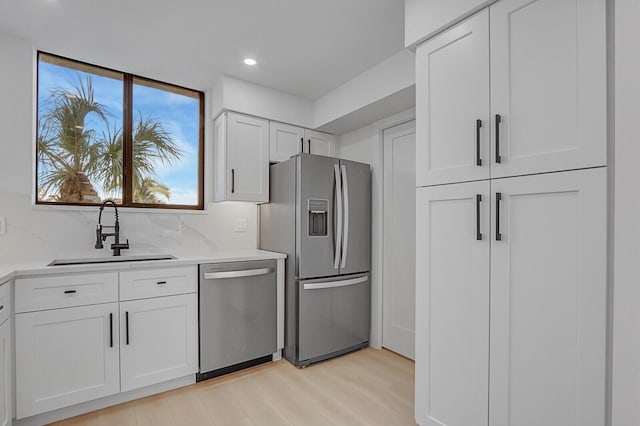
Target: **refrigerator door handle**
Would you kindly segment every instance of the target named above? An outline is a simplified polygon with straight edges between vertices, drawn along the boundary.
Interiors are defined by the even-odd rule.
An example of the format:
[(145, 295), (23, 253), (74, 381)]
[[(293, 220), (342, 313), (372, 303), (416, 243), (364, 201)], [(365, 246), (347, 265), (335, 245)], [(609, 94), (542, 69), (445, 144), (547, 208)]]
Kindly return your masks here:
[(368, 281), (369, 278), (368, 275), (357, 278), (345, 280), (325, 282), (319, 283), (312, 283), (304, 284), (303, 289), (306, 290), (310, 290), (325, 289), (330, 288), (341, 287), (353, 285), (361, 283)]
[(349, 207), (348, 181), (347, 178), (346, 166), (342, 164), (341, 168), (342, 176), (344, 208), (344, 231), (342, 241), (342, 255), (341, 268), (345, 268), (347, 258), (348, 250), (349, 223), (350, 216)]
[(343, 216), (342, 203), (342, 188), (340, 172), (339, 165), (335, 163), (334, 167), (334, 171), (336, 187), (336, 191), (335, 196), (337, 212), (337, 227), (335, 237), (334, 269), (338, 269), (340, 264), (342, 237)]

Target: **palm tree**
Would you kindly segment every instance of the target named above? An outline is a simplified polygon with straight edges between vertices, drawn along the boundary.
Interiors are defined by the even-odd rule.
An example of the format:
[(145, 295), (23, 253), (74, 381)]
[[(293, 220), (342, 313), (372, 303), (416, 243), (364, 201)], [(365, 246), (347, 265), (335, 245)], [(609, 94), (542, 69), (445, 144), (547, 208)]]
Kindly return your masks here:
[[(121, 129), (110, 127), (108, 110), (94, 99), (94, 92), (91, 77), (87, 76), (84, 80), (80, 78), (74, 93), (60, 89), (53, 90), (47, 101), (47, 112), (39, 122), (38, 153), (40, 194), (55, 194), (57, 201), (98, 203), (100, 199), (94, 189), (96, 184), (107, 194), (119, 193), (123, 187), (123, 137)], [(144, 118), (139, 113), (133, 128), (133, 174), (134, 202), (147, 203), (160, 203), (165, 202), (159, 195), (169, 200), (170, 192), (167, 186), (158, 182), (155, 169), (158, 164), (171, 165), (182, 156), (182, 152), (173, 140), (170, 133), (165, 131), (162, 124), (149, 117)], [(106, 130), (98, 137), (95, 130), (85, 128), (86, 122), (94, 115), (105, 124)]]
[(53, 89), (46, 103), (47, 112), (39, 122), (38, 143), (38, 158), (40, 169), (40, 189), (46, 194), (57, 191), (59, 200), (68, 202), (99, 201), (92, 198), (95, 193), (87, 177), (95, 172), (96, 159), (100, 149), (95, 142), (95, 130), (85, 128), (86, 121), (94, 116), (99, 120), (106, 123), (108, 113), (103, 105), (95, 101), (91, 78), (84, 79), (78, 78), (78, 85), (75, 89), (75, 93), (60, 89)]

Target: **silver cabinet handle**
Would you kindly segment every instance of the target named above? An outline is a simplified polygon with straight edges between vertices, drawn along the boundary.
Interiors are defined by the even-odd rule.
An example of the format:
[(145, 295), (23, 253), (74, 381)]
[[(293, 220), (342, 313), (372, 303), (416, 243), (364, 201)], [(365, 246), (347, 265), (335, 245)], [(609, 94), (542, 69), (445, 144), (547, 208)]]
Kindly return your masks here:
[(334, 170), (336, 185), (336, 194), (337, 218), (337, 228), (335, 238), (334, 269), (339, 269), (340, 261), (342, 238), (343, 212), (342, 209), (342, 187), (340, 175), (340, 170), (338, 164), (334, 164)]
[(369, 281), (368, 275), (362, 277), (346, 280), (325, 282), (319, 283), (312, 283), (304, 284), (304, 290), (312, 290), (332, 288), (339, 287), (343, 287), (357, 284)]
[(260, 269), (240, 270), (234, 271), (216, 272), (204, 273), (204, 280), (215, 279), (219, 279), (234, 278), (255, 276), (264, 275), (275, 272), (275, 268), (258, 268)]
[(341, 168), (342, 174), (343, 192), (344, 208), (345, 212), (344, 217), (344, 230), (342, 248), (342, 257), (341, 268), (345, 268), (347, 258), (348, 248), (349, 224), (350, 213), (349, 212), (349, 203), (348, 182), (347, 177), (346, 166), (342, 164)]

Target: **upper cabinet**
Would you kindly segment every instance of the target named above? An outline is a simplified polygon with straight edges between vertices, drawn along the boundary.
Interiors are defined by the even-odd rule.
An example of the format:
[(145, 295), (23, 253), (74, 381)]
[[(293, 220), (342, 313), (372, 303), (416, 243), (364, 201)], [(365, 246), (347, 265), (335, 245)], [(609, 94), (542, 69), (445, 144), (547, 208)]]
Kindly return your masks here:
[(500, 177), (606, 165), (606, 122), (606, 21), (605, 0), (504, 0), (490, 7), (491, 79), (491, 103), (493, 136), (491, 177)]
[(427, 186), (439, 184), (573, 169), (606, 165), (606, 67), (605, 0), (503, 0), (422, 45), (417, 49), (416, 70), (417, 95), (416, 106), (418, 119), (417, 136), (417, 186)]
[(225, 112), (214, 123), (215, 140), (214, 145), (214, 201), (231, 201), (268, 202), (269, 198), (269, 121), (232, 112)]
[(333, 135), (287, 124), (271, 121), (270, 124), (270, 162), (279, 162), (284, 161), (301, 152), (327, 156), (333, 156), (335, 149), (336, 137)]
[(489, 95), (489, 28), (488, 11), (484, 11), (422, 46), (417, 50), (416, 99), (417, 116), (422, 117), (417, 122), (417, 134), (416, 155), (417, 160), (416, 179), (418, 186), (423, 186), (447, 182), (480, 180), (489, 178)]
[(270, 151), (269, 162), (279, 162), (284, 161), (297, 154), (303, 151), (304, 139), (304, 130), (303, 128), (279, 122), (271, 121), (269, 125), (270, 127), (270, 142), (269, 140)]
[(327, 156), (333, 156), (335, 149), (336, 138), (334, 135), (307, 129), (305, 129), (304, 153), (305, 152), (312, 154)]

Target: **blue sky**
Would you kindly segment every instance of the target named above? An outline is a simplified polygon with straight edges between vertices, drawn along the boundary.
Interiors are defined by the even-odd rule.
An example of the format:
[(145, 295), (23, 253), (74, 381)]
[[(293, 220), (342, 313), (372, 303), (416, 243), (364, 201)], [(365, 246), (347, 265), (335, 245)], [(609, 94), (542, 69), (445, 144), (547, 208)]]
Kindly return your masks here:
[[(158, 180), (169, 187), (171, 191), (170, 204), (194, 205), (198, 203), (198, 164), (199, 100), (193, 98), (141, 85), (134, 84), (134, 123), (141, 112), (143, 118), (151, 117), (156, 121), (162, 123), (165, 130), (170, 133), (174, 141), (183, 152), (182, 158), (170, 167), (158, 163), (155, 168)], [(39, 117), (47, 112), (43, 107), (52, 89), (60, 88), (74, 92), (78, 81), (78, 76), (85, 77), (87, 73), (44, 62), (39, 62), (38, 91)], [(121, 128), (123, 112), (123, 82), (117, 79), (91, 74), (96, 101), (104, 105), (110, 113), (110, 127)], [(95, 117), (85, 122), (85, 127), (95, 129), (99, 135), (106, 130), (104, 123)], [(119, 194), (100, 194), (101, 198), (112, 196), (119, 196)]]

